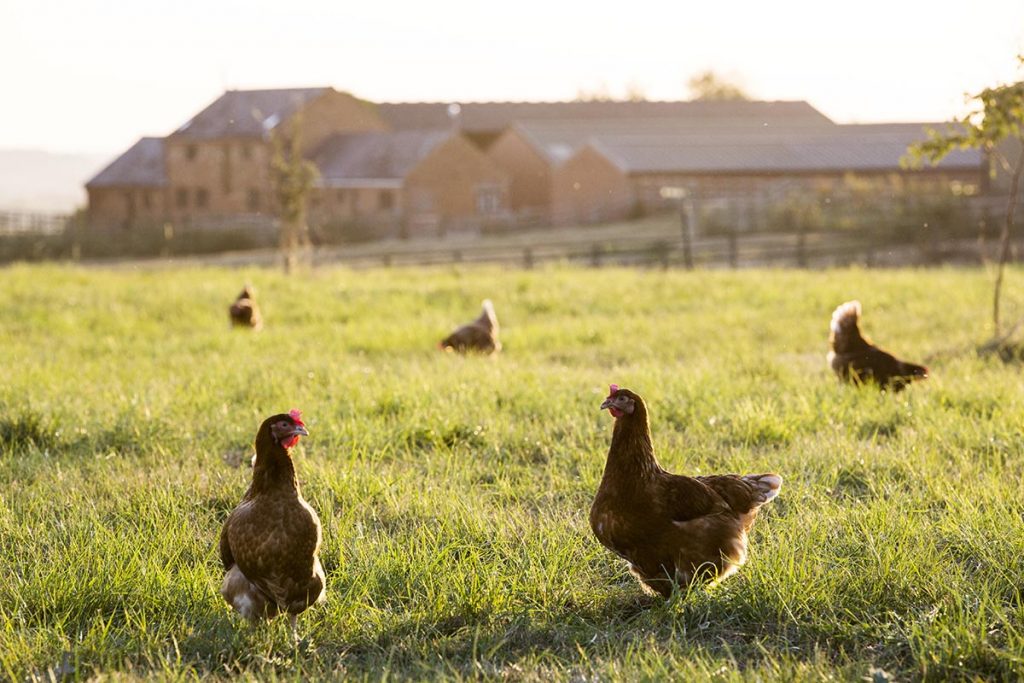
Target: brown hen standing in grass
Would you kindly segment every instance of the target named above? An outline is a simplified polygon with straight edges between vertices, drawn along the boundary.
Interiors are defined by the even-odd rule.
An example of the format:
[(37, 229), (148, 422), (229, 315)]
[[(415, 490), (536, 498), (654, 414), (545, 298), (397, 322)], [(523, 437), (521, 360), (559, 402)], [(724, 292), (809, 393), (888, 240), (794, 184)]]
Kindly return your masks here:
[(263, 323), (261, 313), (255, 301), (253, 291), (249, 285), (246, 285), (238, 296), (234, 303), (229, 307), (229, 314), (232, 326), (239, 327), (247, 327), (256, 330), (261, 329)]
[(482, 302), (482, 311), (480, 316), (475, 320), (458, 328), (447, 337), (439, 343), (439, 349), (463, 353), (470, 352), (477, 352), (488, 354), (499, 352), (502, 348), (498, 337), (499, 327), (492, 301), (488, 299)]
[(859, 321), (861, 313), (861, 303), (855, 300), (841, 304), (832, 314), (829, 342), (830, 348), (827, 359), (831, 368), (841, 380), (857, 384), (874, 382), (882, 389), (890, 389), (897, 393), (913, 381), (929, 377), (927, 367), (898, 360), (892, 355), (874, 346), (859, 330)]
[(692, 583), (724, 579), (738, 569), (747, 559), (747, 535), (761, 506), (778, 495), (783, 480), (778, 474), (698, 476), (693, 478), (669, 473), (660, 467), (654, 455), (646, 406), (641, 396), (611, 384), (610, 393), (600, 409), (608, 409), (616, 420), (604, 473), (590, 512), (591, 527), (598, 540), (629, 563), (630, 572), (638, 579), (646, 592), (669, 597), (677, 584), (684, 588)]
[(256, 455), (251, 484), (242, 501), (230, 514), (223, 527), (220, 539), (220, 554), (226, 573), (220, 590), (226, 601), (244, 617), (253, 622), (288, 613), (293, 631), (296, 635), (296, 616), (313, 604), (324, 600), (325, 576), (318, 557), (321, 540), (321, 526), (317, 514), (301, 497), (290, 450), (308, 432), (297, 410), (267, 418), (259, 428), (255, 443)]

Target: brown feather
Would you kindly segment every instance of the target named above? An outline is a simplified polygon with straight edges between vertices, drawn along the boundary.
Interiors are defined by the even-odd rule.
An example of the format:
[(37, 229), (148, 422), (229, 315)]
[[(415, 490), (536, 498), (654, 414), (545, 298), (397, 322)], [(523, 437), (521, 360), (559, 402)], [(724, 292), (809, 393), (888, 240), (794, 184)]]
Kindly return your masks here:
[(298, 614), (313, 604), (323, 600), (325, 577), (318, 556), (321, 539), (321, 527), (317, 513), (302, 499), (289, 451), (272, 436), (271, 424), (292, 418), (282, 414), (267, 419), (261, 426), (256, 439), (256, 457), (251, 484), (242, 501), (230, 514), (222, 530), (220, 552), (226, 573), (221, 592), (227, 602), (244, 616), (252, 620), (272, 617), (280, 613)]
[(828, 361), (831, 368), (841, 380), (853, 383), (875, 383), (881, 388), (898, 392), (913, 381), (928, 377), (927, 367), (902, 361), (885, 351), (873, 345), (869, 339), (862, 335), (859, 326), (861, 306), (859, 301), (850, 301), (839, 306), (833, 313), (830, 328)]
[(246, 327), (258, 330), (262, 328), (263, 321), (259, 308), (256, 303), (251, 288), (246, 286), (239, 295), (236, 300), (229, 308), (229, 315), (232, 325), (238, 327)]
[(626, 560), (646, 591), (669, 597), (676, 583), (684, 586), (699, 580), (713, 580), (725, 578), (745, 562), (747, 553), (747, 532), (753, 523), (759, 507), (776, 496), (782, 480), (778, 475), (721, 475), (696, 478), (672, 474), (659, 467), (653, 450), (646, 407), (641, 397), (625, 389), (617, 389), (612, 396), (622, 394), (632, 400), (632, 412), (617, 416), (604, 473), (590, 512), (591, 528), (600, 542)]
[(461, 326), (440, 342), (441, 348), (461, 353), (474, 352), (489, 354), (498, 353), (501, 349), (501, 344), (499, 338), (499, 328), (497, 318), (490, 300), (485, 300), (482, 305), (483, 309), (480, 316), (472, 322)]

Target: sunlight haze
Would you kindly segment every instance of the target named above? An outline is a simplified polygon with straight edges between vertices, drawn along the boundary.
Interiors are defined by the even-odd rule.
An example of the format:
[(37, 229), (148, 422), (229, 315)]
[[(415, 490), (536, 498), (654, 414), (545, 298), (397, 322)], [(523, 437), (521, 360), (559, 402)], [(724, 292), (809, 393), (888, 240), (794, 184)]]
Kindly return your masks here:
[(7, 103), (0, 118), (0, 148), (31, 148), (59, 152), (116, 154), (143, 135), (166, 135), (227, 89), (328, 85), (374, 101), (567, 100), (584, 91), (606, 91), (617, 97), (636, 86), (652, 99), (686, 99), (688, 78), (710, 68), (760, 99), (804, 99), (838, 122), (943, 120), (963, 112), (964, 93), (1016, 77), (1016, 54), (1024, 51), (1024, 1), (981, 0), (968, 13), (960, 2), (861, 2), (857, 6), (789, 0), (777, 3), (733, 2), (713, 5), (643, 1), (630, 3), (541, 2), (529, 0), (513, 4), (456, 2), (351, 4), (309, 0), (290, 3), (185, 1), (76, 3), (63, 0), (18, 0), (0, 6), (0, 88)]

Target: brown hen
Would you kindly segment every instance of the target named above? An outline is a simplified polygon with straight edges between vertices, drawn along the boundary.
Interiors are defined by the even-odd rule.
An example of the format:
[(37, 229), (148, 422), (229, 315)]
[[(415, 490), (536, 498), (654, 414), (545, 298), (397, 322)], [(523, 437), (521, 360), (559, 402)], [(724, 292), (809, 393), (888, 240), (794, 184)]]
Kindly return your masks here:
[(460, 353), (473, 352), (488, 354), (499, 352), (501, 348), (498, 323), (492, 302), (488, 299), (482, 302), (482, 311), (479, 317), (472, 322), (461, 326), (439, 343), (439, 348)]
[(734, 474), (692, 477), (671, 474), (660, 467), (653, 451), (646, 405), (639, 395), (612, 384), (610, 394), (600, 407), (610, 411), (616, 420), (604, 473), (590, 512), (591, 528), (599, 541), (628, 562), (630, 571), (639, 581), (646, 592), (669, 597), (676, 585), (684, 588), (695, 582), (721, 580), (737, 570), (747, 559), (747, 535), (761, 506), (778, 495), (783, 480), (778, 474), (738, 475)]
[(297, 410), (265, 419), (259, 429), (255, 441), (256, 455), (251, 484), (242, 501), (230, 514), (223, 527), (220, 539), (220, 554), (225, 571), (221, 592), (226, 601), (243, 616), (253, 622), (288, 613), (295, 634), (296, 616), (313, 604), (324, 600), (325, 576), (318, 557), (321, 540), (321, 525), (316, 513), (301, 496), (290, 451), (302, 435), (309, 435)]
[(913, 381), (929, 377), (927, 367), (902, 361), (875, 346), (861, 334), (859, 327), (861, 304), (857, 300), (847, 302), (836, 308), (832, 315), (829, 342), (830, 348), (827, 357), (830, 367), (841, 380), (857, 384), (874, 382), (882, 389), (890, 389), (897, 393)]
[(229, 313), (231, 324), (237, 327), (247, 327), (256, 330), (261, 329), (263, 323), (261, 313), (255, 301), (253, 291), (249, 285), (246, 285), (238, 296), (234, 303), (229, 307)]

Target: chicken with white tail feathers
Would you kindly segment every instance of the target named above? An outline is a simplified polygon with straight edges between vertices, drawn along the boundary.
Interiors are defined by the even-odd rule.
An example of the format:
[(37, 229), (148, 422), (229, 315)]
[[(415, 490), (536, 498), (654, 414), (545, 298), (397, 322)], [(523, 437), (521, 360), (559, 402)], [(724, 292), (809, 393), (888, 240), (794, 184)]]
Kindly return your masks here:
[(502, 347), (499, 338), (499, 326), (493, 304), (489, 298), (482, 302), (482, 310), (480, 316), (473, 321), (459, 327), (439, 343), (439, 348), (446, 351), (462, 353), (471, 353), (494, 354), (500, 351)]
[(928, 367), (899, 360), (891, 354), (873, 345), (860, 331), (861, 302), (854, 300), (839, 305), (833, 312), (830, 325), (828, 363), (840, 380), (856, 384), (875, 383), (880, 388), (899, 392), (912, 381), (928, 378)]

